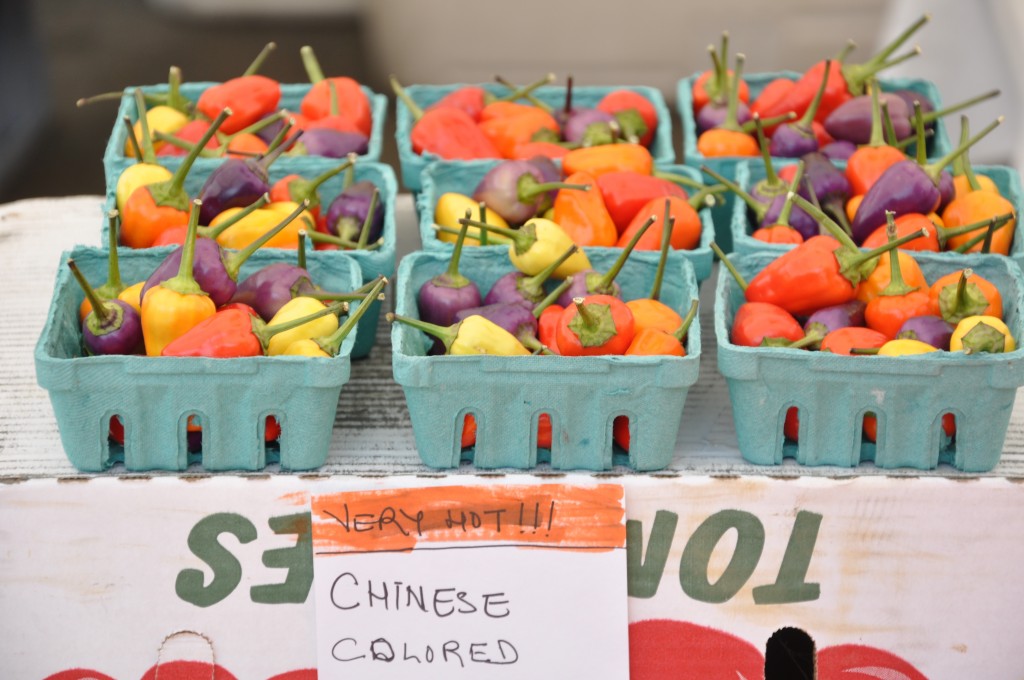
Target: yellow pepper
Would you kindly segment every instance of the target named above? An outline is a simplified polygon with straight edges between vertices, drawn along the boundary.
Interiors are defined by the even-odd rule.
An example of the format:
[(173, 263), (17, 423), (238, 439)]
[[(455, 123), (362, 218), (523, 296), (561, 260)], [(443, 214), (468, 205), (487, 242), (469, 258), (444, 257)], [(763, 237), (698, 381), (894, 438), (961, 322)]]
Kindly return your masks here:
[[(174, 134), (187, 124), (189, 120), (185, 114), (178, 110), (169, 106), (159, 105), (147, 110), (145, 118), (150, 133), (161, 132), (167, 134)], [(133, 127), (136, 139), (141, 139), (143, 134), (141, 121), (137, 121)], [(136, 157), (130, 141), (126, 141), (124, 154), (129, 157)], [(159, 150), (166, 142), (154, 141), (154, 150)]]
[[(328, 315), (303, 324), (295, 328), (275, 334), (268, 342), (266, 354), (271, 356), (284, 354), (288, 347), (299, 340), (328, 335), (337, 330), (339, 326), (337, 316)], [(302, 296), (294, 298), (283, 306), (279, 310), (268, 323), (268, 326), (274, 326), (315, 313), (325, 307), (324, 303), (313, 298)]]
[[(486, 210), (483, 220), (480, 214), (480, 205), (469, 196), (448, 191), (439, 198), (435, 207), (434, 218), (435, 224), (458, 231), (460, 227), (459, 220), (465, 217), (468, 210), (471, 219), (502, 228), (509, 228), (508, 223), (498, 214), (491, 210)], [(480, 245), (480, 227), (471, 227), (467, 232), (464, 245)], [(452, 243), (456, 241), (458, 235), (443, 231), (438, 231), (437, 236), (439, 240)], [(508, 243), (508, 239), (498, 234), (487, 234), (488, 243)]]
[[(555, 222), (542, 218), (532, 218), (517, 230), (505, 229), (463, 218), (460, 222), (494, 231), (508, 237), (511, 241), (509, 248), (509, 258), (515, 268), (529, 276), (538, 274), (562, 256), (569, 248), (576, 245), (564, 230)], [(583, 250), (579, 250), (556, 268), (553, 277), (563, 279), (574, 274), (593, 269)]]
[(141, 302), (141, 321), (146, 352), (147, 356), (160, 356), (165, 346), (188, 331), (200, 322), (216, 313), (216, 305), (200, 287), (192, 274), (200, 201), (193, 201), (178, 275), (149, 289)]
[(442, 326), (390, 313), (385, 316), (389, 322), (398, 321), (439, 338), (444, 343), (447, 355), (471, 355), (528, 356), (532, 353), (513, 335), (500, 326), (479, 315), (472, 315), (451, 326)]
[(127, 303), (135, 309), (135, 311), (141, 314), (141, 292), (147, 281), (143, 280), (124, 289), (117, 297), (119, 299)]
[(368, 292), (363, 300), (338, 329), (329, 335), (298, 340), (289, 344), (282, 354), (287, 355), (329, 358), (336, 356), (344, 340), (355, 327), (362, 316), (375, 300), (383, 299), (382, 290), (388, 281), (386, 277), (380, 276)]
[[(241, 250), (278, 225), (282, 220), (299, 208), (299, 204), (291, 201), (270, 202), (264, 207), (252, 211), (219, 233), (216, 239), (222, 247), (237, 250)], [(297, 249), (299, 240), (298, 232), (303, 229), (310, 232), (314, 230), (315, 221), (307, 210), (300, 213), (299, 217), (263, 245), (268, 248), (278, 248)], [(213, 229), (234, 217), (244, 209), (236, 207), (222, 211), (212, 220), (209, 226)]]
[(929, 353), (939, 351), (937, 348), (919, 340), (906, 338), (891, 340), (883, 344), (879, 349), (877, 355), (880, 356), (899, 356), (921, 354)]
[(1006, 352), (1011, 352), (1016, 349), (1015, 340), (1006, 324), (997, 317), (985, 315), (977, 315), (964, 318), (956, 326), (950, 340), (950, 351), (963, 351), (969, 354), (983, 352), (995, 353)]
[(124, 169), (117, 181), (115, 192), (117, 208), (119, 211), (123, 210), (124, 205), (130, 195), (138, 188), (160, 182), (167, 181), (172, 178), (172, 173), (166, 168), (156, 164), (144, 162), (139, 162)]

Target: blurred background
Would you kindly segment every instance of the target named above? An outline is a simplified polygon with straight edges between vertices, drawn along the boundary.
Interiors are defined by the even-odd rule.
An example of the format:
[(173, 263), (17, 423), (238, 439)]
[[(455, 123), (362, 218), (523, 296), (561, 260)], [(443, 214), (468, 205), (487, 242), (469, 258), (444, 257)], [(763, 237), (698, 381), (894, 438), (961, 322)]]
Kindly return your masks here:
[[(387, 75), (394, 72), (404, 84), (490, 81), (498, 73), (515, 82), (531, 82), (550, 70), (562, 80), (571, 73), (580, 85), (649, 85), (660, 88), (673, 106), (677, 80), (709, 67), (706, 47), (729, 29), (732, 50), (747, 54), (747, 71), (802, 70), (814, 62), (837, 53), (849, 38), (858, 44), (849, 61), (862, 60), (925, 12), (933, 18), (910, 42), (921, 45), (923, 55), (885, 73), (934, 80), (945, 103), (953, 103), (992, 88), (1002, 89), (1002, 96), (968, 111), (976, 130), (1001, 113), (1007, 122), (970, 155), (975, 162), (1020, 165), (1024, 150), (1019, 120), (1024, 36), (1024, 2), (1017, 0), (784, 0), (762, 4), (744, 0), (690, 1), (634, 0), (624, 5), (567, 0), (520, 0), (511, 4), (470, 0), (180, 0), (2, 0), (0, 12), (0, 203), (27, 197), (104, 193), (101, 156), (115, 121), (117, 102), (108, 101), (77, 108), (76, 99), (131, 86), (166, 82), (168, 66), (179, 65), (187, 81), (223, 81), (241, 73), (267, 41), (279, 46), (260, 72), (284, 82), (306, 82), (298, 48), (312, 45), (327, 75), (349, 75), (378, 92), (388, 93)], [(392, 102), (382, 160), (397, 166)], [(959, 132), (958, 118), (948, 121), (951, 136)], [(676, 148), (682, 146), (675, 120)]]

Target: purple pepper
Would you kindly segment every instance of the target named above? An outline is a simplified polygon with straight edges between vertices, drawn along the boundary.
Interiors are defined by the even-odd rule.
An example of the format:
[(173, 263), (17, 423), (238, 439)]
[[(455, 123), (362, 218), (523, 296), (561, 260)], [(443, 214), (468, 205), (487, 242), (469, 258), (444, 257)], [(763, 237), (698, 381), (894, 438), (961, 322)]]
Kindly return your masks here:
[(358, 132), (343, 132), (328, 128), (315, 128), (304, 133), (301, 139), (295, 141), (288, 155), (301, 155), (318, 156), (334, 158), (343, 158), (352, 153), (359, 155), (367, 154), (370, 138)]
[(760, 117), (754, 115), (755, 131), (757, 140), (765, 170), (765, 178), (755, 183), (750, 190), (751, 197), (769, 207), (778, 196), (785, 196), (789, 189), (786, 183), (778, 177), (774, 169), (769, 146)]
[(951, 337), (954, 327), (939, 316), (926, 315), (909, 318), (902, 325), (896, 335), (896, 339), (912, 339), (920, 341), (942, 350), (948, 350)]
[[(563, 174), (559, 166), (555, 164), (554, 160), (547, 156), (537, 155), (528, 159), (526, 161), (541, 171), (542, 183), (560, 183), (564, 178)], [(538, 207), (538, 214), (542, 214), (551, 208), (558, 193), (558, 188), (546, 192)]]
[(545, 182), (539, 168), (530, 162), (523, 160), (507, 160), (500, 162), (485, 174), (474, 190), (473, 199), (478, 202), (484, 202), (490, 210), (494, 211), (511, 224), (522, 224), (537, 214), (547, 192), (562, 188), (583, 190), (590, 185), (571, 185), (558, 182)]
[(656, 221), (656, 217), (652, 215), (633, 235), (630, 240), (618, 255), (611, 268), (603, 274), (593, 270), (581, 272), (573, 276), (571, 281), (557, 298), (557, 304), (567, 307), (573, 304), (573, 297), (583, 297), (594, 294), (603, 294), (621, 298), (621, 290), (615, 280), (640, 239), (652, 225)]
[[(809, 214), (797, 205), (792, 205), (788, 225), (797, 230), (805, 240), (820, 234), (820, 226)], [(774, 198), (766, 210), (762, 219), (758, 222), (758, 226), (764, 228), (771, 227), (778, 223), (786, 201), (785, 193)]]
[[(928, 97), (921, 93), (907, 89), (902, 89), (891, 92), (891, 94), (899, 97), (904, 103), (909, 117), (909, 112), (913, 110), (915, 100), (919, 102), (923, 113), (929, 114), (935, 111), (934, 103)], [(934, 118), (930, 118), (925, 121), (926, 127), (934, 125)]]
[(939, 175), (939, 183), (938, 187), (940, 195), (940, 201), (936, 212), (941, 213), (944, 209), (955, 197), (955, 186), (953, 176), (948, 170), (943, 169)]
[(811, 191), (817, 198), (824, 211), (829, 214), (841, 224), (846, 224), (845, 204), (849, 199), (852, 193), (852, 187), (844, 172), (838, 168), (823, 154), (819, 152), (814, 152), (803, 156), (805, 171), (804, 181), (800, 189), (800, 195), (813, 202)]
[(588, 146), (610, 143), (615, 139), (614, 128), (618, 128), (618, 122), (614, 115), (598, 109), (577, 109), (571, 113), (562, 129), (562, 133), (565, 141)]
[[(460, 310), (481, 305), (482, 297), (476, 284), (459, 272), (459, 263), (467, 229), (467, 225), (463, 223), (446, 271), (428, 280), (421, 285), (417, 294), (417, 303), (420, 320), (442, 326), (450, 326), (455, 323), (455, 315)], [(445, 352), (444, 344), (440, 339), (435, 337), (431, 351), (434, 354)]]
[(857, 145), (851, 142), (843, 140), (836, 140), (822, 147), (819, 151), (831, 161), (844, 160), (848, 160), (852, 154), (856, 151)]
[(143, 339), (140, 315), (127, 303), (117, 298), (101, 300), (79, 269), (73, 259), (69, 259), (66, 263), (94, 308), (81, 323), (83, 343), (88, 353), (92, 355), (135, 354), (143, 343)]
[(580, 249), (574, 244), (542, 270), (532, 277), (517, 271), (510, 272), (500, 277), (492, 286), (483, 300), (485, 305), (495, 304), (504, 302), (522, 304), (530, 306), (540, 303), (545, 297), (544, 284), (565, 261)]
[[(832, 111), (823, 123), (826, 131), (835, 139), (848, 141), (857, 144), (868, 144), (871, 139), (872, 127), (872, 97), (868, 95), (861, 95), (848, 100)], [(898, 140), (906, 139), (914, 132), (910, 121), (911, 109), (901, 97), (893, 93), (881, 93), (879, 97), (880, 103), (885, 103)]]
[(304, 268), (286, 262), (277, 262), (266, 266), (255, 272), (239, 283), (230, 302), (248, 304), (264, 320), (270, 320), (283, 305), (290, 301), (296, 295), (314, 290), (309, 272)]
[[(728, 115), (728, 106), (726, 102), (709, 101), (696, 113), (695, 122), (698, 134), (721, 126), (725, 121)], [(752, 120), (752, 115), (748, 105), (741, 101), (737, 105), (736, 113), (737, 123), (742, 125)]]
[[(791, 123), (784, 123), (778, 126), (772, 136), (769, 148), (772, 156), (792, 158), (798, 158), (818, 150), (819, 146), (812, 124), (823, 97), (828, 78), (822, 78), (820, 85), (811, 103), (801, 118)], [(823, 73), (828, 73), (831, 65), (831, 60), (826, 60)]]
[(929, 214), (939, 205), (941, 195), (937, 185), (927, 170), (911, 160), (898, 162), (887, 168), (866, 193), (854, 216), (851, 224), (853, 240), (857, 243), (861, 243), (879, 226), (886, 223), (885, 211), (892, 211), (898, 216), (908, 213)]
[(325, 214), (325, 223), (330, 233), (354, 242), (359, 240), (361, 230), (370, 212), (371, 203), (374, 203), (373, 214), (366, 243), (376, 242), (382, 235), (384, 221), (384, 207), (381, 201), (374, 202), (373, 197), (378, 188), (370, 181), (362, 180), (353, 183), (344, 189), (330, 204)]
[[(840, 328), (864, 325), (864, 317), (865, 303), (859, 300), (853, 300), (849, 302), (820, 309), (812, 314), (805, 323), (803, 327), (806, 335), (817, 334), (822, 338), (829, 333)], [(820, 340), (814, 348), (820, 347)]]
[[(253, 253), (295, 219), (307, 208), (308, 203), (303, 202), (286, 218), (241, 250), (230, 254), (212, 238), (195, 238), (192, 274), (202, 289), (218, 307), (230, 301), (236, 292), (238, 275), (242, 265)], [(140, 294), (140, 301), (144, 298), (149, 289), (176, 276), (180, 268), (184, 247), (180, 246), (171, 252), (149, 277)]]

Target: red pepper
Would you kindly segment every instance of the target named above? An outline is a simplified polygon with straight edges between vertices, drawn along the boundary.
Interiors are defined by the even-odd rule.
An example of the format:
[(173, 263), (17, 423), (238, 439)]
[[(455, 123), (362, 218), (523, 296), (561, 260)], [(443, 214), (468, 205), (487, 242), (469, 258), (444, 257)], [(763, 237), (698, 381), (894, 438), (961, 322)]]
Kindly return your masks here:
[(768, 83), (761, 91), (754, 101), (750, 106), (751, 113), (757, 113), (764, 117), (762, 111), (778, 109), (780, 103), (789, 93), (795, 85), (795, 82), (787, 78), (777, 78)]
[(405, 103), (416, 121), (410, 133), (410, 137), (414, 153), (421, 154), (428, 152), (445, 159), (455, 159), (464, 160), (496, 158), (500, 157), (498, 150), (470, 116), (460, 109), (449, 107), (434, 108), (424, 111), (411, 97), (393, 75), (391, 81), (392, 88), (397, 96)]
[[(372, 109), (369, 99), (357, 81), (348, 77), (338, 77), (326, 78), (311, 47), (307, 45), (300, 49), (302, 61), (312, 86), (302, 99), (300, 106), (301, 113), (310, 121), (327, 117), (335, 113), (352, 121), (358, 131), (369, 137), (372, 132)], [(337, 102), (332, 111), (332, 99)]]
[(556, 354), (560, 354), (557, 344), (557, 329), (564, 307), (557, 304), (552, 304), (542, 311), (538, 319), (538, 340)]
[(685, 200), (689, 197), (684, 189), (672, 181), (658, 177), (625, 171), (604, 173), (596, 179), (607, 209), (620, 233), (625, 229), (643, 206), (653, 199), (669, 196), (675, 196)]
[(537, 107), (509, 102), (499, 101), (490, 104), (482, 111), (479, 124), (480, 130), (488, 137), (504, 159), (513, 156), (517, 147), (535, 140), (537, 135), (548, 130), (557, 137), (560, 127), (552, 115)]
[(847, 326), (830, 332), (822, 339), (819, 351), (834, 353), (840, 355), (852, 355), (852, 348), (879, 348), (889, 340), (884, 334), (870, 328), (855, 326)]
[(230, 108), (232, 113), (221, 126), (221, 131), (228, 134), (240, 131), (276, 110), (281, 95), (279, 82), (270, 78), (258, 74), (238, 77), (208, 88), (201, 94), (197, 103), (197, 109), (209, 119), (214, 119), (224, 108)]
[(609, 295), (591, 295), (572, 299), (574, 304), (563, 311), (556, 331), (557, 343), (560, 354), (570, 356), (621, 355), (628, 347), (634, 335), (634, 324), (632, 314), (624, 302), (617, 298)]
[[(700, 216), (689, 200), (672, 196), (652, 199), (637, 212), (633, 219), (621, 233), (615, 245), (619, 247), (625, 247), (637, 232), (651, 216), (655, 215), (655, 221), (638, 240), (635, 246), (636, 250), (660, 250), (667, 217), (671, 221), (670, 248), (678, 250), (691, 250), (699, 245), (703, 225)], [(664, 209), (666, 202), (669, 207), (667, 216)], [(707, 194), (700, 194), (701, 201)]]
[(751, 347), (759, 347), (767, 338), (784, 339), (788, 342), (794, 342), (803, 338), (805, 334), (802, 326), (789, 312), (774, 304), (758, 302), (746, 302), (740, 306), (734, 317), (730, 334), (730, 341), (735, 345)]
[(645, 97), (636, 91), (625, 89), (617, 89), (605, 95), (597, 104), (596, 109), (615, 115), (627, 141), (634, 141), (646, 147), (650, 145), (658, 126), (658, 116), (654, 105)]
[(510, 158), (516, 160), (526, 160), (538, 156), (543, 156), (554, 160), (562, 158), (571, 150), (565, 146), (554, 142), (538, 141), (532, 141), (519, 145), (514, 149)]
[(450, 107), (462, 110), (474, 120), (478, 121), (486, 104), (487, 92), (479, 86), (464, 86), (452, 91), (427, 109)]

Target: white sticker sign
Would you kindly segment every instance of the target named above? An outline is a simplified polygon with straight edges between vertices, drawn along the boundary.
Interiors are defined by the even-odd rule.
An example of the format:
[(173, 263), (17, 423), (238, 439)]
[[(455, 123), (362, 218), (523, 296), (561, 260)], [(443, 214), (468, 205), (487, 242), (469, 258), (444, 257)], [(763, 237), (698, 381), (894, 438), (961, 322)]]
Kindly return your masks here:
[(452, 486), (331, 493), (312, 496), (318, 676), (322, 680), (349, 678), (490, 678), (586, 677), (592, 680), (621, 680), (628, 677), (628, 629), (623, 491), (621, 485), (554, 485)]

